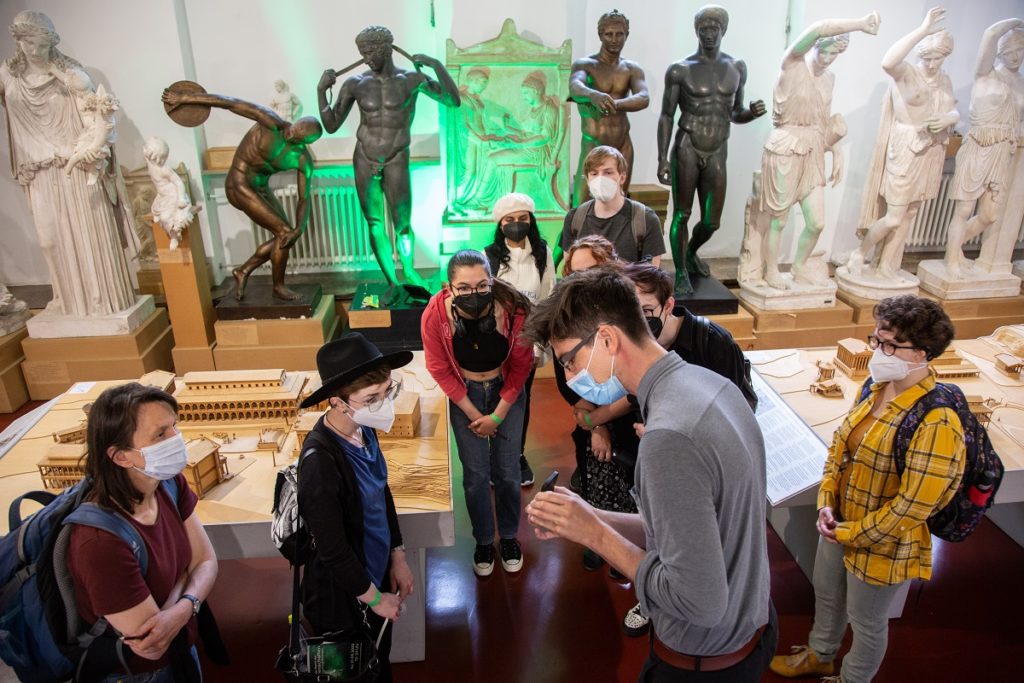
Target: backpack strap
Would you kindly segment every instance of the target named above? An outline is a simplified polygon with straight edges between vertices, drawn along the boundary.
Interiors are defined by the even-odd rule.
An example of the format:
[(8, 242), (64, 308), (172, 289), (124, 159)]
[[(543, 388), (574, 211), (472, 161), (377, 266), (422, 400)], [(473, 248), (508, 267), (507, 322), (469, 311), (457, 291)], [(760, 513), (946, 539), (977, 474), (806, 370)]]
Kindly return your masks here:
[(57, 498), (57, 495), (47, 491), (30, 491), (14, 499), (9, 507), (8, 524), (8, 530), (11, 531), (21, 526), (23, 520), (20, 509), (21, 503), (25, 500), (30, 500), (38, 503), (44, 507)]
[(912, 406), (899, 425), (893, 444), (893, 457), (898, 476), (902, 476), (906, 465), (906, 454), (917, 428), (928, 413), (937, 408), (948, 408), (961, 415), (961, 406), (966, 406), (966, 400), (958, 386), (941, 383), (936, 383), (936, 387), (923, 396)]
[(577, 239), (580, 234), (587, 215), (594, 203), (593, 198), (577, 206), (573, 214), (570, 225), (570, 232), (573, 242)]
[(118, 537), (127, 543), (139, 564), (142, 575), (146, 575), (148, 568), (148, 553), (140, 535), (133, 525), (122, 515), (112, 511), (106, 510), (91, 502), (84, 502), (64, 519), (63, 525), (76, 524), (100, 529)]
[(637, 201), (630, 199), (626, 200), (631, 204), (632, 212), (631, 222), (633, 235), (637, 250), (637, 260), (641, 260), (643, 253), (643, 246), (647, 231), (646, 212), (647, 207), (643, 204)]

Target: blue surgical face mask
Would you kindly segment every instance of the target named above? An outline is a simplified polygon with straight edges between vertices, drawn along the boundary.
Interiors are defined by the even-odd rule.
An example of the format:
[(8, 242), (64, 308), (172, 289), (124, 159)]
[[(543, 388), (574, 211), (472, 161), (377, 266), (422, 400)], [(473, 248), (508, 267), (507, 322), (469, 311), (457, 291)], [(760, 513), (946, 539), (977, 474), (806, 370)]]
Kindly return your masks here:
[(596, 405), (609, 405), (626, 396), (628, 393), (614, 373), (614, 365), (615, 359), (613, 355), (609, 379), (602, 383), (598, 383), (589, 371), (597, 344), (596, 339), (586, 368), (566, 383), (567, 387), (573, 391), (582, 398)]

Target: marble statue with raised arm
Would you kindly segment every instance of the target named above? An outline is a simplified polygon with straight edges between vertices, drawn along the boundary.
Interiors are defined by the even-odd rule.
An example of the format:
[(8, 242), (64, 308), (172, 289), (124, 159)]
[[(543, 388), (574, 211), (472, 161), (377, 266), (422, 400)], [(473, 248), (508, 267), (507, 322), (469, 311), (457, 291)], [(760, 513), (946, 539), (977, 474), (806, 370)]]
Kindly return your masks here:
[[(859, 31), (873, 35), (877, 33), (880, 21), (876, 12), (859, 19), (832, 19), (816, 22), (807, 28), (786, 51), (773, 92), (773, 129), (764, 146), (761, 168), (761, 208), (770, 215), (770, 224), (762, 252), (764, 260), (763, 280), (769, 288), (780, 290), (836, 286), (828, 281), (827, 271), (809, 262), (824, 225), (824, 189), (827, 181), (836, 186), (843, 178), (843, 162), (838, 142), (846, 135), (846, 125), (841, 115), (830, 113), (835, 76), (827, 69), (849, 45), (849, 31)], [(804, 227), (799, 237), (790, 276), (782, 276), (778, 267), (781, 236), (792, 208), (796, 204), (800, 205), (804, 218)], [(832, 167), (830, 176), (825, 175), (825, 153), (831, 151)]]
[[(44, 319), (73, 330), (78, 320), (119, 315), (137, 303), (128, 267), (124, 244), (138, 247), (128, 206), (113, 176), (116, 164), (110, 164), (96, 183), (97, 162), (102, 153), (93, 151), (76, 154), (76, 147), (84, 134), (102, 136), (105, 141), (111, 133), (105, 120), (93, 122), (100, 128), (86, 129), (75, 92), (86, 98), (93, 94), (92, 82), (79, 63), (56, 49), (60, 39), (50, 18), (38, 11), (19, 11), (10, 29), (16, 43), (16, 53), (0, 65), (0, 102), (5, 106), (13, 175), (24, 188), (48, 268), (53, 294), (45, 312), (29, 325)], [(68, 169), (68, 159), (80, 159)]]
[(586, 175), (583, 170), (584, 160), (591, 150), (598, 146), (607, 145), (619, 150), (627, 160), (627, 174), (624, 186), (628, 192), (633, 167), (634, 151), (627, 114), (647, 109), (650, 99), (644, 72), (638, 63), (621, 58), (621, 52), (629, 35), (629, 20), (625, 15), (614, 9), (600, 16), (596, 28), (602, 46), (597, 53), (577, 60), (572, 64), (569, 89), (571, 99), (577, 103), (581, 121), (582, 137), (578, 168), (574, 180), (573, 205), (577, 205), (589, 199)]
[[(743, 104), (747, 70), (744, 62), (721, 51), (721, 43), (728, 27), (729, 16), (724, 7), (708, 4), (698, 10), (693, 20), (698, 42), (698, 51), (668, 67), (665, 78), (665, 91), (658, 126), (658, 178), (661, 183), (672, 187), (673, 213), (670, 236), (676, 273), (676, 291), (686, 294), (693, 291), (690, 274), (710, 276), (710, 269), (695, 253), (719, 228), (726, 193), (728, 140), (732, 123), (748, 123), (767, 111), (762, 100), (751, 101), (748, 107)], [(699, 199), (701, 218), (690, 237), (689, 224), (695, 193)], [(675, 141), (671, 146), (673, 122), (677, 108), (680, 114)]]
[[(410, 71), (396, 67), (393, 61), (394, 42), (391, 32), (383, 26), (369, 26), (356, 36), (356, 45), (369, 71), (345, 79), (333, 104), (328, 101), (328, 91), (336, 82), (338, 74), (333, 68), (325, 70), (318, 84), (318, 102), (321, 119), (328, 133), (333, 133), (343, 124), (355, 105), (360, 111), (353, 162), (356, 187), (362, 211), (370, 229), (370, 241), (378, 263), (390, 286), (398, 284), (392, 246), (386, 231), (384, 218), (385, 204), (390, 211), (404, 278), (409, 284), (424, 285), (424, 281), (413, 268), (415, 237), (411, 226), (410, 129), (414, 117), (417, 94), (423, 93), (444, 106), (459, 107), (460, 96), (456, 85), (441, 62), (424, 54), (410, 55), (415, 69)], [(436, 79), (421, 72), (423, 65), (434, 71)]]
[[(917, 278), (900, 271), (905, 241), (922, 202), (936, 197), (939, 190), (949, 133), (959, 119), (951, 81), (941, 67), (954, 47), (953, 36), (942, 27), (945, 9), (933, 8), (927, 14), (921, 25), (895, 43), (884, 56), (881, 67), (893, 81), (883, 101), (883, 109), (874, 159), (867, 180), (861, 218), (862, 243), (850, 256), (847, 266), (848, 276), (855, 280), (866, 277), (889, 283), (917, 286)], [(918, 58), (917, 65), (906, 60), (916, 45)], [(877, 246), (872, 262), (865, 264), (865, 260)]]
[(295, 120), (301, 116), (302, 110), (302, 104), (300, 100), (292, 91), (288, 83), (279, 79), (274, 82), (275, 93), (270, 102), (269, 106), (283, 119), (290, 122)]
[[(284, 284), (290, 249), (303, 233), (310, 216), (310, 198), (313, 161), (308, 147), (322, 136), (322, 126), (314, 116), (303, 117), (294, 122), (288, 122), (267, 107), (231, 97), (201, 92), (187, 92), (176, 85), (164, 90), (162, 98), (171, 115), (176, 108), (195, 105), (225, 109), (255, 122), (238, 145), (225, 181), (225, 193), (230, 204), (245, 213), (251, 220), (271, 233), (272, 237), (258, 246), (254, 253), (244, 264), (233, 270), (237, 300), (243, 299), (248, 280), (254, 270), (270, 260), (274, 298), (287, 301), (297, 300), (300, 296)], [(291, 225), (283, 207), (269, 186), (270, 177), (278, 172), (296, 171), (297, 197), (295, 224)]]
[(160, 138), (150, 137), (143, 146), (143, 155), (147, 163), (147, 169), (156, 191), (156, 196), (152, 203), (151, 212), (154, 220), (163, 228), (170, 238), (170, 249), (177, 249), (182, 233), (191, 223), (202, 207), (192, 205), (181, 177), (167, 165), (169, 150), (167, 143)]
[[(953, 217), (949, 225), (945, 259), (946, 275), (949, 280), (970, 279), (973, 263), (963, 255), (963, 244), (980, 234), (987, 233), (1001, 216), (1010, 184), (1010, 170), (1012, 157), (1024, 143), (1021, 129), (1024, 118), (1024, 79), (1019, 72), (1024, 55), (1024, 19), (1014, 18), (995, 23), (984, 32), (978, 51), (970, 104), (970, 128), (956, 159), (956, 168), (948, 197), (956, 202)], [(984, 241), (988, 241), (991, 234), (986, 234)]]

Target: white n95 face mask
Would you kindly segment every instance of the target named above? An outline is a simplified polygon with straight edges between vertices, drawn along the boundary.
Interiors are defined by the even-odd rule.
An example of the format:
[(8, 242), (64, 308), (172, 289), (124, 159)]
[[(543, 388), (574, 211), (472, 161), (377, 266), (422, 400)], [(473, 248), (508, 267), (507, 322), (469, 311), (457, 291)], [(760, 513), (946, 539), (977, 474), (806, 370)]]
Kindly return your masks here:
[(608, 202), (615, 198), (619, 193), (620, 189), (618, 183), (607, 177), (603, 176), (598, 176), (588, 180), (588, 188), (591, 195), (597, 200), (603, 202)]
[(921, 363), (913, 364), (895, 356), (886, 356), (880, 348), (876, 348), (869, 361), (868, 366), (873, 382), (898, 381), (906, 378), (911, 371), (919, 369), (928, 363)]
[(390, 398), (385, 398), (381, 406), (374, 411), (370, 411), (368, 407), (362, 407), (354, 411), (351, 415), (352, 420), (360, 425), (381, 431), (386, 433), (391, 431), (395, 418), (394, 399)]
[(158, 443), (138, 449), (131, 449), (142, 453), (145, 463), (143, 468), (134, 468), (152, 478), (159, 480), (168, 480), (180, 473), (185, 467), (187, 463), (187, 447), (181, 432)]

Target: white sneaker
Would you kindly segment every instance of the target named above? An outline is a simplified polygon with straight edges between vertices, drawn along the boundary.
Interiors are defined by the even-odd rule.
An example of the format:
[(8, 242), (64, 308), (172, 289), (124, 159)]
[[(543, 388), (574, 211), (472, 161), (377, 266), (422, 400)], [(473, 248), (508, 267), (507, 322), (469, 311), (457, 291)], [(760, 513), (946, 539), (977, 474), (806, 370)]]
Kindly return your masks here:
[(523, 565), (523, 556), (519, 543), (516, 538), (504, 539), (500, 539), (500, 551), (502, 566), (506, 572), (513, 573), (520, 571)]

